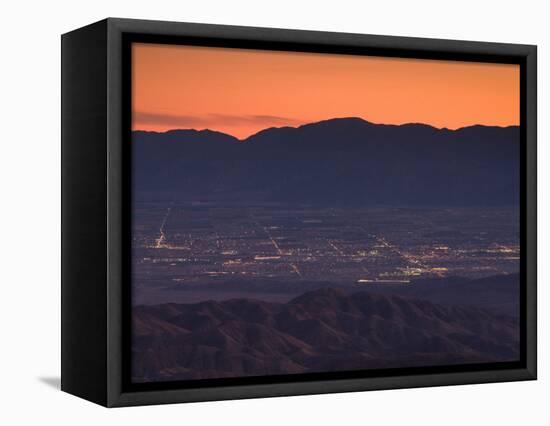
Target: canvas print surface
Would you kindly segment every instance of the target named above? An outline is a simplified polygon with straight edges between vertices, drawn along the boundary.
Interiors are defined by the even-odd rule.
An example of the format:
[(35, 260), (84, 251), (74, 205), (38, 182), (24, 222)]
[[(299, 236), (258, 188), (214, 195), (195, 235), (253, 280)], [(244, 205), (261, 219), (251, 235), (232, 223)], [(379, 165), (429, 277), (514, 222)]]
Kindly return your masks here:
[(134, 43), (132, 47), (132, 299), (131, 380), (136, 383), (303, 374), (398, 368), (483, 364), (519, 360), (520, 179), (519, 74), (518, 65)]

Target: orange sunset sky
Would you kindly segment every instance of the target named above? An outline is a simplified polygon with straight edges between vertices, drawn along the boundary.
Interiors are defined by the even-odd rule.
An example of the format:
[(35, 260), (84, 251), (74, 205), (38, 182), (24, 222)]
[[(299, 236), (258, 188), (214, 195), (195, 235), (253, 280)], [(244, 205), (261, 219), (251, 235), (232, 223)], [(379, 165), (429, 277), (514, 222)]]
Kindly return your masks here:
[(375, 123), (399, 124), (417, 122), (454, 129), (475, 124), (506, 126), (519, 124), (520, 93), (519, 65), (371, 57), (344, 55), (147, 44), (138, 43), (132, 46), (132, 89), (133, 129), (161, 131), (188, 128), (217, 130), (242, 139), (268, 127), (294, 126), (336, 117), (359, 117)]

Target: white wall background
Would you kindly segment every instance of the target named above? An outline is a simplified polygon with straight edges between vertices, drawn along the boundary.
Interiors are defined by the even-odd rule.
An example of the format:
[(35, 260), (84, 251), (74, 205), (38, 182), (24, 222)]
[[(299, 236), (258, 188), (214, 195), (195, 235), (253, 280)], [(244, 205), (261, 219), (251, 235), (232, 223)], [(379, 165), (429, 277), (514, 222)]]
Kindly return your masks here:
[[(549, 95), (545, 77), (550, 75), (548, 16), (544, 1), (446, 1), (441, 0), (317, 1), (282, 0), (110, 1), (5, 1), (0, 4), (1, 25), (0, 72), (0, 203), (0, 286), (0, 423), (7, 425), (45, 423), (94, 425), (183, 423), (257, 425), (412, 424), (453, 426), (496, 424), (500, 426), (523, 424), (549, 424), (550, 375), (548, 366), (550, 309), (547, 305), (548, 257), (550, 202), (546, 189), (550, 180), (550, 150), (546, 142), (548, 137)], [(349, 32), (537, 44), (539, 48), (539, 328), (539, 381), (531, 382), (265, 399), (107, 410), (58, 391), (60, 344), (60, 34), (108, 16)]]

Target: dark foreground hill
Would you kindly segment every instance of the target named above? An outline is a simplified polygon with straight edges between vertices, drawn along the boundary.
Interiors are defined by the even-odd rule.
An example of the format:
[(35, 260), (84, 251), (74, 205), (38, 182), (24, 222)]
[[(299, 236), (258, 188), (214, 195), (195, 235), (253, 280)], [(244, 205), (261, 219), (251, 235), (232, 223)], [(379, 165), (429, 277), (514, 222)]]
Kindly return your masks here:
[(518, 273), (502, 274), (475, 279), (470, 279), (461, 277), (425, 278), (417, 279), (408, 284), (374, 283), (362, 284), (341, 282), (315, 281), (292, 282), (274, 279), (264, 280), (257, 278), (245, 280), (227, 280), (217, 283), (206, 282), (167, 285), (163, 285), (162, 290), (152, 287), (134, 289), (134, 304), (158, 304), (167, 302), (190, 303), (208, 300), (224, 300), (250, 297), (270, 302), (285, 302), (303, 293), (329, 287), (340, 289), (348, 293), (361, 291), (400, 296), (412, 299), (419, 299), (442, 305), (462, 305), (475, 307), (497, 313), (519, 318), (520, 286), (521, 281)]
[(161, 133), (137, 131), (133, 133), (132, 149), (134, 162), (133, 178), (136, 200), (160, 199), (167, 200), (195, 200), (237, 202), (269, 202), (350, 205), (508, 205), (518, 202), (519, 186), (519, 128), (474, 126), (456, 130), (440, 129), (421, 124), (393, 125), (377, 125), (358, 118), (342, 118), (292, 128), (288, 127), (266, 129), (242, 141), (225, 134), (211, 131), (177, 130)]
[(135, 307), (133, 315), (133, 380), (140, 381), (177, 380), (302, 373), (362, 369), (486, 362), (518, 360), (519, 339), (517, 319), (493, 314), (480, 308), (444, 306), (423, 301), (363, 292), (348, 294), (341, 290), (323, 289), (303, 294), (286, 303), (272, 303), (246, 299), (237, 299), (220, 302), (211, 301), (194, 304), (169, 304)]

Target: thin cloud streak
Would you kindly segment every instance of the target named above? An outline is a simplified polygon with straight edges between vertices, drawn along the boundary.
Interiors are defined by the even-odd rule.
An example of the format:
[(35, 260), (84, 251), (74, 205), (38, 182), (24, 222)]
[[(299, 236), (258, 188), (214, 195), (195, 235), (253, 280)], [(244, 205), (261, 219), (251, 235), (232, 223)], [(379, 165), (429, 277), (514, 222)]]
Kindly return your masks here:
[(225, 131), (228, 128), (245, 126), (256, 127), (260, 129), (275, 126), (293, 126), (303, 124), (303, 121), (287, 117), (268, 115), (241, 115), (219, 114), (210, 114), (201, 116), (183, 115), (178, 115), (163, 113), (156, 113), (137, 111), (133, 113), (133, 127), (135, 131), (143, 127), (148, 127), (153, 126), (168, 129), (194, 128), (201, 129), (207, 128), (213, 130)]

